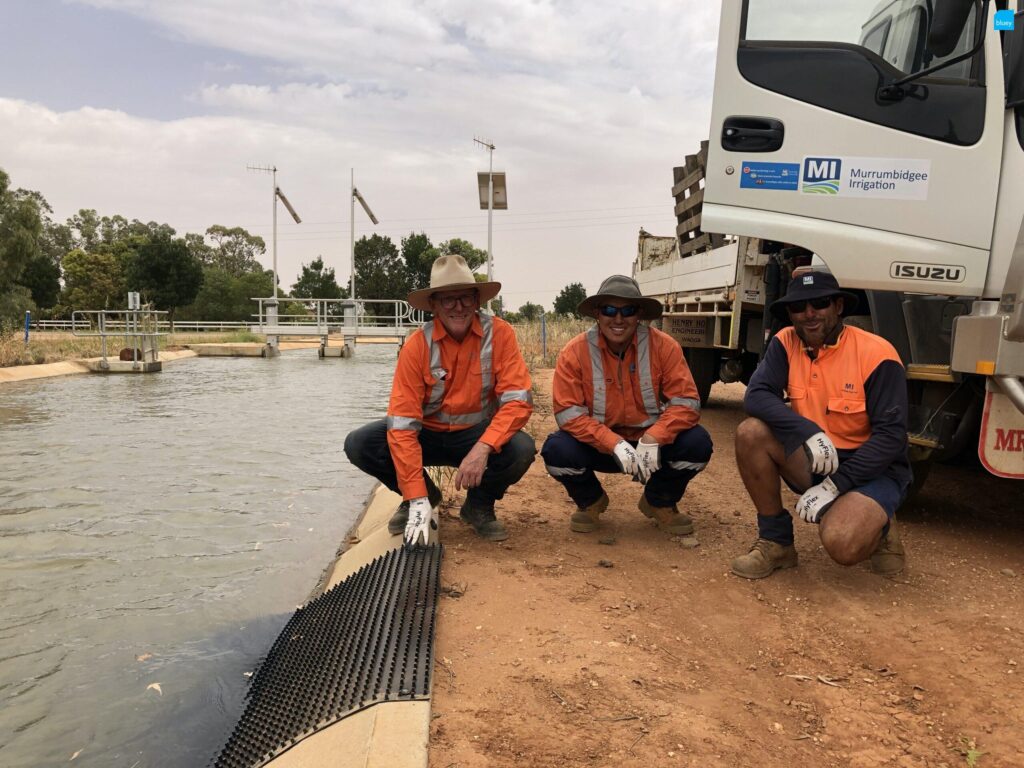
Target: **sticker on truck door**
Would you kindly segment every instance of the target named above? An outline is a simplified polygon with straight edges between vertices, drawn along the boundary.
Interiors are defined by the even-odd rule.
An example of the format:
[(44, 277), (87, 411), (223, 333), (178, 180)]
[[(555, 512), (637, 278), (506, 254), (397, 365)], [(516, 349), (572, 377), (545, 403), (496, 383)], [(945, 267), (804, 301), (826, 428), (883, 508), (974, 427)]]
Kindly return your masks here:
[(856, 157), (805, 157), (802, 164), (801, 189), (803, 193), (833, 196), (885, 199), (926, 200), (928, 196), (930, 169), (930, 160), (912, 159)]
[(741, 166), (740, 183), (741, 188), (781, 191), (796, 191), (799, 185), (800, 165), (795, 163), (755, 162), (744, 161)]

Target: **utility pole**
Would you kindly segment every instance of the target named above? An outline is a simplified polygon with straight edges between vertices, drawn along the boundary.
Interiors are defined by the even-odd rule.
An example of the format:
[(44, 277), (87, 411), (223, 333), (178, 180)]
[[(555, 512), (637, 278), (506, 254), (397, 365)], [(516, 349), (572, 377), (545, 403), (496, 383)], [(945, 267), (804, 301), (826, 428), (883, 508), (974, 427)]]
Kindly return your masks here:
[(380, 224), (379, 222), (354, 184), (354, 167), (351, 171), (350, 219), (351, 230), (350, 271), (350, 300), (356, 300), (355, 267), (354, 257), (355, 229), (354, 221), (355, 211), (355, 203), (357, 199), (364, 210), (374, 225)]
[(493, 155), (495, 148), (493, 143), (474, 137), (474, 143), (489, 151), (488, 188), (487, 200), (488, 220), (488, 233), (487, 252), (488, 256), (487, 271), (487, 278), (488, 282), (493, 281), (492, 229), (492, 224), (494, 200)]
[[(506, 176), (505, 172), (494, 173), (493, 168), (493, 153), (496, 147), (492, 142), (474, 137), (474, 142), (489, 152), (489, 167), (487, 173), (478, 172), (477, 176), (480, 207), (488, 211), (487, 274), (488, 283), (493, 281), (492, 223), (494, 210), (507, 210), (507, 195)], [(491, 309), (489, 301), (487, 309)]]
[(272, 236), (272, 258), (273, 280), (273, 298), (277, 299), (278, 293), (277, 250), (277, 201), (279, 197), (296, 223), (301, 223), (301, 220), (279, 187), (276, 182), (277, 166), (247, 166), (248, 171), (267, 172), (272, 174), (272, 219), (273, 223)]

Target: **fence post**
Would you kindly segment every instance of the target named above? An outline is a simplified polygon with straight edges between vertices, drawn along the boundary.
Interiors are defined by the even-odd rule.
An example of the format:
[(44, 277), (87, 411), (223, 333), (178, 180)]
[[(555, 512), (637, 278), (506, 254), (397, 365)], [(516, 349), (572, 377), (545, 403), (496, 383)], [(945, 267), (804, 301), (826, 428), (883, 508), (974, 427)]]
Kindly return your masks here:
[(24, 336), (24, 340), (26, 347), (29, 343), (29, 339), (31, 318), (31, 312), (27, 309), (25, 313)]
[(541, 334), (542, 357), (546, 360), (547, 356), (546, 320), (546, 313), (542, 311), (540, 316)]

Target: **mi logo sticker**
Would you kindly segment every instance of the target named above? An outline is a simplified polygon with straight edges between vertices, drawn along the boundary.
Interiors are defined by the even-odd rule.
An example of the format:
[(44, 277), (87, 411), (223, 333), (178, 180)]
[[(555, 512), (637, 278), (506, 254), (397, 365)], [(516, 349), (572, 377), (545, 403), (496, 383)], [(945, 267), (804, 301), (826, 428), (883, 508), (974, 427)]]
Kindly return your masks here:
[(838, 158), (821, 158), (809, 157), (804, 159), (802, 191), (806, 193), (837, 195), (839, 191), (842, 168), (842, 160)]

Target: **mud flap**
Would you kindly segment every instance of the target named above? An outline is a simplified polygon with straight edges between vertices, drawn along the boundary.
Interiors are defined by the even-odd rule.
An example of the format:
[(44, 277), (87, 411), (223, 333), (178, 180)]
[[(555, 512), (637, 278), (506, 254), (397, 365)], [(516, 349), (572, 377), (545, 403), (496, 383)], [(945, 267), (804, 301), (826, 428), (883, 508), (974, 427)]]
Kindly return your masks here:
[(996, 476), (1014, 479), (1024, 479), (1024, 416), (1006, 395), (997, 391), (992, 391), (990, 383), (985, 399), (982, 417), (978, 451), (981, 462), (988, 471)]

